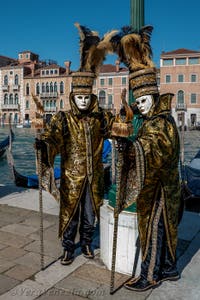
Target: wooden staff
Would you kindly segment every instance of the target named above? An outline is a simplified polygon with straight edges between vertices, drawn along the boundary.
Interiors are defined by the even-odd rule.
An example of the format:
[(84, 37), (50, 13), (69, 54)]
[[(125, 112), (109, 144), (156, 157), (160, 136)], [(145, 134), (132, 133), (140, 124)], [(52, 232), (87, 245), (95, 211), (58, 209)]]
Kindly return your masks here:
[(116, 186), (116, 204), (114, 210), (114, 224), (113, 239), (112, 258), (111, 272), (110, 289), (110, 294), (112, 294), (116, 291), (114, 289), (115, 277), (115, 272), (116, 258), (117, 244), (118, 228), (119, 210), (120, 197), (121, 185), (121, 171), (123, 163), (123, 152), (122, 154), (119, 150), (118, 153), (117, 171)]
[[(39, 203), (40, 221), (40, 262), (41, 270), (45, 269), (44, 268), (44, 234), (43, 217), (43, 205), (42, 188), (42, 156), (41, 149), (39, 149), (37, 150), (38, 166), (38, 174), (39, 192)], [(37, 137), (40, 141), (40, 132), (37, 132)]]
[[(41, 270), (44, 270), (44, 235), (43, 216), (43, 206), (42, 187), (42, 154), (41, 149), (37, 149), (36, 152), (36, 172), (38, 175), (39, 195), (39, 202), (40, 222), (40, 262)], [(44, 109), (37, 97), (32, 94), (32, 97), (36, 105), (37, 110), (36, 113), (36, 117), (33, 121), (32, 124), (36, 130), (36, 136), (39, 141), (41, 132), (44, 127), (43, 117)]]
[[(122, 170), (122, 167), (124, 163), (124, 155), (122, 151), (118, 150), (117, 174), (116, 183), (116, 202), (114, 210), (114, 226), (113, 237), (112, 260), (111, 271), (110, 290), (110, 294), (114, 294), (122, 285), (116, 289), (114, 289), (115, 277), (116, 254), (117, 250), (118, 223), (119, 215), (121, 208), (121, 201), (124, 199), (121, 199), (122, 195), (121, 194)], [(113, 136), (122, 138), (130, 136), (133, 132), (132, 124), (131, 122), (133, 117), (133, 113), (131, 109), (128, 105), (126, 101), (126, 90), (125, 88), (122, 92), (121, 97), (126, 113), (126, 115), (124, 119), (120, 118), (120, 116), (116, 117), (116, 122), (113, 123), (112, 132)]]

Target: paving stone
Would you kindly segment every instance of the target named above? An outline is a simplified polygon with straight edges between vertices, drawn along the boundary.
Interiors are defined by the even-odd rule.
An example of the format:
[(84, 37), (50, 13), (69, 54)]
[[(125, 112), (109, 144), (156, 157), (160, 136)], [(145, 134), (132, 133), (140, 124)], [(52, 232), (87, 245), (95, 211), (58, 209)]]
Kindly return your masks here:
[(35, 281), (44, 285), (47, 287), (51, 288), (52, 286), (56, 284), (64, 278), (66, 277), (83, 264), (86, 263), (87, 259), (82, 256), (78, 256), (73, 263), (67, 266), (64, 266), (60, 264), (60, 261), (57, 261), (47, 268), (45, 270), (41, 271), (34, 276)]
[(5, 226), (7, 223), (9, 219), (9, 224), (18, 223), (24, 221), (24, 219), (31, 215), (32, 213), (31, 211), (26, 209), (15, 207), (0, 204), (1, 223), (1, 226), (3, 223), (1, 222), (5, 222)]
[[(38, 228), (40, 225), (40, 217), (39, 213), (34, 213), (34, 214), (25, 219), (21, 224), (26, 225), (33, 226)], [(54, 223), (55, 225), (55, 220), (49, 218), (49, 219), (44, 217), (43, 222), (43, 227), (46, 228), (47, 228), (53, 225)]]
[(28, 252), (21, 248), (12, 247), (10, 246), (1, 250), (0, 251), (0, 256), (1, 258), (5, 258), (10, 261), (14, 260), (19, 257), (23, 256)]
[[(107, 285), (102, 285), (99, 289), (94, 292), (96, 293), (90, 293), (92, 294), (88, 295), (88, 298), (92, 300), (143, 300), (150, 299), (147, 297), (151, 294), (151, 290), (146, 291), (141, 293), (134, 292), (122, 287), (115, 292), (115, 293), (111, 295), (110, 292), (110, 287), (106, 286)], [(117, 288), (118, 286), (114, 287)], [(167, 297), (165, 300), (167, 299), (168, 300)]]
[(190, 243), (188, 243), (190, 242), (182, 239), (178, 239), (177, 250), (177, 258), (178, 260), (180, 256), (181, 257), (187, 249)]
[[(4, 275), (0, 274), (0, 294), (1, 296), (4, 292), (5, 293), (20, 283), (21, 282), (17, 280)], [(5, 300), (7, 299), (5, 298), (1, 298)]]
[[(84, 264), (84, 265), (77, 269), (72, 275), (72, 276), (82, 278), (82, 279), (87, 278), (87, 280), (109, 285), (110, 281), (111, 271), (105, 268), (100, 268), (94, 265), (93, 264), (92, 268), (90, 264)], [(119, 283), (123, 282), (129, 278), (129, 277), (123, 274), (115, 273), (115, 277), (116, 283), (121, 284)], [(92, 272), (91, 273), (91, 268), (92, 270)]]
[(27, 267), (29, 266), (17, 265), (16, 265), (12, 268), (11, 268), (6, 272), (4, 274), (12, 278), (14, 278), (18, 280), (23, 281), (26, 279), (27, 279), (37, 272), (39, 270), (33, 266)]
[(16, 265), (16, 263), (12, 261), (9, 261), (4, 258), (0, 258), (0, 273), (2, 273), (6, 271)]
[[(49, 240), (58, 242), (61, 240), (58, 237), (58, 226), (57, 224), (53, 224), (55, 225), (48, 227), (46, 230), (45, 228), (43, 232), (44, 238), (45, 240)], [(39, 240), (40, 238), (40, 232), (38, 229), (37, 231), (29, 235), (29, 238), (36, 240)]]
[(6, 245), (13, 246), (19, 248), (24, 246), (32, 242), (32, 240), (26, 237), (21, 236), (16, 234), (5, 232), (0, 230), (0, 242)]
[[(50, 256), (56, 258), (60, 257), (62, 253), (62, 248), (61, 244), (55, 241), (44, 240), (44, 251), (45, 255)], [(40, 241), (35, 241), (31, 243), (24, 247), (25, 250), (30, 251), (37, 253), (40, 253)]]
[[(22, 257), (20, 257), (14, 260), (17, 263), (15, 264), (19, 264), (27, 266), (35, 266), (39, 271), (40, 269), (40, 265), (41, 259), (40, 254), (31, 252), (28, 253)], [(45, 256), (44, 257), (44, 264), (47, 265), (51, 263), (54, 259), (53, 257)]]
[(12, 233), (15, 234), (22, 236), (26, 236), (33, 232), (37, 231), (38, 229), (37, 227), (31, 226), (24, 224), (11, 224), (0, 228), (1, 231)]
[(16, 207), (7, 205), (8, 204), (0, 204), (0, 213), (3, 213), (4, 216), (6, 212), (7, 213), (14, 215), (18, 215), (25, 216), (30, 215), (36, 213), (33, 211), (31, 211), (27, 209), (23, 208)]
[(3, 220), (4, 219), (0, 219), (0, 228), (5, 226), (11, 223), (10, 220), (10, 218), (5, 219)]
[(8, 246), (2, 243), (0, 243), (0, 250), (6, 248)]
[(99, 282), (90, 281), (90, 278), (88, 279), (86, 274), (85, 278), (81, 278), (73, 276), (69, 276), (65, 278), (57, 284), (56, 283), (56, 288), (62, 289), (68, 292), (69, 294), (79, 296), (85, 298), (86, 298), (92, 293), (94, 294), (96, 291), (101, 285), (101, 283)]
[[(0, 296), (0, 300), (34, 300), (46, 291), (45, 287), (33, 281), (28, 279), (22, 283), (11, 289), (6, 293)], [(10, 280), (12, 279), (10, 278), (9, 278)]]
[(180, 300), (190, 300), (188, 299), (195, 300), (199, 300), (200, 298), (200, 291), (199, 284), (197, 285), (192, 284), (188, 284), (187, 280), (181, 280), (174, 282), (167, 281), (162, 284), (159, 288), (154, 289), (150, 295), (149, 294), (148, 300)]
[(183, 217), (179, 225), (178, 230), (178, 237), (181, 239), (191, 241), (200, 230), (200, 214), (185, 211), (183, 215)]
[(48, 300), (50, 299), (55, 300), (53, 299), (60, 300), (67, 300), (65, 299), (72, 300), (80, 300), (84, 298), (73, 294), (71, 294), (64, 290), (60, 289), (52, 288), (45, 293), (36, 299), (41, 300)]

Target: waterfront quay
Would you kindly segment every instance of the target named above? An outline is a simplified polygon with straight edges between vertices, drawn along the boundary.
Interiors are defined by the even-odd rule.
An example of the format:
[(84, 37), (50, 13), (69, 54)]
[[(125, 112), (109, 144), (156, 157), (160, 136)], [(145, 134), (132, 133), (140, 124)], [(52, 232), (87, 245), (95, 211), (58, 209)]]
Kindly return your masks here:
[[(7, 186), (0, 186), (0, 299), (5, 300), (38, 299), (42, 300), (51, 299), (70, 299), (75, 300), (87, 298), (88, 299), (118, 299), (122, 300), (137, 299), (142, 300), (146, 299), (151, 300), (161, 299), (166, 300), (183, 299), (187, 300), (189, 299), (196, 300), (200, 298), (200, 270), (199, 266), (200, 256), (200, 214), (197, 212), (185, 211), (179, 227), (177, 257), (178, 255), (178, 268), (181, 274), (180, 280), (173, 282), (168, 281), (164, 282), (157, 288), (140, 293), (129, 291), (123, 287), (119, 289), (112, 295), (110, 295), (110, 272), (103, 263), (100, 256), (99, 239), (98, 233), (94, 240), (95, 256), (94, 260), (89, 260), (83, 257), (77, 244), (75, 261), (70, 266), (64, 266), (60, 264), (59, 258), (62, 254), (62, 250), (60, 242), (57, 237), (59, 208), (57, 202), (47, 192), (43, 191), (43, 214), (44, 244), (44, 267), (41, 271), (40, 219), (38, 190), (30, 189), (18, 188), (13, 185)], [(117, 288), (130, 277), (129, 275), (116, 273), (115, 278), (115, 288)]]
[[(0, 192), (0, 300), (29, 300), (38, 299), (42, 300), (51, 299), (65, 299), (80, 300), (84, 298), (98, 300), (104, 299), (125, 300), (133, 299), (144, 300), (155, 300), (159, 299), (168, 300), (189, 300), (187, 299), (195, 300), (200, 299), (200, 270), (199, 266), (200, 256), (200, 215), (199, 210), (193, 211), (185, 211), (181, 222), (179, 226), (177, 255), (178, 259), (178, 268), (181, 275), (181, 279), (175, 282), (166, 281), (156, 288), (140, 293), (129, 291), (121, 285), (131, 276), (126, 274), (116, 273), (115, 278), (115, 288), (117, 291), (112, 295), (110, 295), (110, 282), (111, 272), (104, 264), (101, 259), (99, 235), (99, 227), (97, 226), (93, 246), (95, 250), (95, 256), (94, 260), (89, 260), (84, 258), (77, 242), (76, 258), (72, 264), (68, 266), (61, 265), (59, 259), (62, 254), (62, 249), (60, 241), (57, 236), (58, 231), (59, 205), (49, 193), (42, 191), (43, 203), (43, 226), (44, 248), (44, 268), (41, 270), (41, 244), (40, 240), (41, 228), (41, 215), (39, 209), (39, 191), (36, 189), (28, 189), (17, 187), (10, 181), (8, 185), (3, 179), (1, 171)], [(199, 149), (199, 131), (184, 132), (185, 137), (184, 150), (186, 162), (190, 161)], [(6, 166), (2, 167), (6, 171)], [(13, 150), (17, 149), (14, 145)], [(16, 155), (16, 164), (17, 160), (18, 155)], [(18, 137), (15, 138), (17, 143)]]

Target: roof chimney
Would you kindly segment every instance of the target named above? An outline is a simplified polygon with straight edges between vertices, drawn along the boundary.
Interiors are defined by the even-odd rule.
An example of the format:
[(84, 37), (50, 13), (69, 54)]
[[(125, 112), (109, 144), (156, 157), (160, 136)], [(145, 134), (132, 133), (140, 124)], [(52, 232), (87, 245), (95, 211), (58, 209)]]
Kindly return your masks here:
[(116, 68), (116, 72), (119, 72), (120, 61), (118, 60), (115, 61)]
[(64, 62), (66, 69), (66, 74), (69, 75), (70, 71), (70, 69), (71, 61), (66, 61)]

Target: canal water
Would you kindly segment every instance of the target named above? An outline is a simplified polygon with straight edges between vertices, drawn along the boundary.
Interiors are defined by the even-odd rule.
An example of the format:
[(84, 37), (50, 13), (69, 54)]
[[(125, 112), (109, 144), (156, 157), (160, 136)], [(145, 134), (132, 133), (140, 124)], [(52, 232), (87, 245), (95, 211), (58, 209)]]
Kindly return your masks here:
[[(12, 152), (16, 169), (20, 174), (25, 175), (30, 175), (35, 174), (36, 170), (35, 150), (33, 146), (35, 137), (35, 130), (30, 128), (13, 128), (13, 133), (14, 131), (15, 137), (12, 146)], [(8, 166), (6, 155), (0, 159), (0, 185), (6, 185), (13, 184), (13, 180), (11, 174), (11, 172)], [(6, 125), (5, 127), (0, 127), (0, 142), (9, 134), (9, 129)], [(55, 166), (59, 166), (59, 157), (57, 157), (55, 162)]]
[[(33, 147), (34, 140), (35, 136), (35, 131), (30, 128), (13, 128), (15, 135), (15, 139), (12, 146), (12, 151), (16, 168), (18, 172), (24, 175), (28, 175), (35, 174), (35, 151)], [(184, 160), (186, 164), (190, 162), (192, 158), (193, 158), (200, 148), (200, 131), (193, 131), (186, 131), (182, 134), (184, 134)], [(8, 166), (6, 156), (0, 159), (0, 185), (8, 185), (13, 184), (13, 179), (12, 181), (11, 173)], [(0, 142), (9, 134), (9, 128), (5, 126), (6, 127), (0, 127)], [(55, 166), (59, 166), (59, 157), (57, 157), (55, 162)]]

